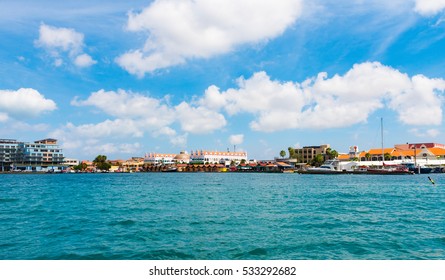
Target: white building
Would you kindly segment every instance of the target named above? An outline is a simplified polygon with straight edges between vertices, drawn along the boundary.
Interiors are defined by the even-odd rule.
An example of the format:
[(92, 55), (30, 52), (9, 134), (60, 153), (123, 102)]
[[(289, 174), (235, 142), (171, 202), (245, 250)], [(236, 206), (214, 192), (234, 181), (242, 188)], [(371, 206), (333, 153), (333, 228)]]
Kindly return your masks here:
[(190, 163), (198, 163), (200, 164), (209, 163), (213, 164), (218, 163), (223, 164), (227, 166), (234, 162), (238, 164), (242, 161), (248, 161), (246, 152), (228, 152), (210, 151), (206, 151), (200, 150), (194, 151), (192, 150), (190, 154)]
[(144, 159), (144, 163), (154, 165), (161, 165), (172, 164), (174, 163), (174, 159), (177, 154), (172, 154), (154, 153), (146, 153)]
[(63, 165), (67, 166), (68, 167), (73, 167), (79, 165), (79, 160), (77, 159), (64, 158)]
[(179, 155), (178, 153), (174, 158), (173, 160), (177, 163), (186, 164), (190, 163), (190, 155), (185, 151), (181, 151)]

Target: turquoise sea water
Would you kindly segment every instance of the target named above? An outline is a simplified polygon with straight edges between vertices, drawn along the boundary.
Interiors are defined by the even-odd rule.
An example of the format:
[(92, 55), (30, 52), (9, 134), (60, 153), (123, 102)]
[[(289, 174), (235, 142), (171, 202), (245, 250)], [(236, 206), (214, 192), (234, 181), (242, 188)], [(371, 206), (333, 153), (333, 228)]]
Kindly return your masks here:
[(434, 187), (425, 175), (400, 176), (264, 174), (214, 173), (141, 173), (137, 174), (84, 174), (18, 175), (0, 174), (0, 259), (175, 259), (370, 259), (445, 259), (445, 174), (429, 174), (437, 182)]

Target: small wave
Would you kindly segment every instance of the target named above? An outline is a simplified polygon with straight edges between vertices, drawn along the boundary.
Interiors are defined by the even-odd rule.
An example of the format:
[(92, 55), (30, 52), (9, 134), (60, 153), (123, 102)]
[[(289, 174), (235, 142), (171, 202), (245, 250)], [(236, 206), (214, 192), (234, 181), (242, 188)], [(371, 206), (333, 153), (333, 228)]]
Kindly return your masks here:
[(117, 255), (113, 256), (108, 256), (104, 254), (100, 253), (90, 254), (84, 255), (72, 253), (66, 253), (62, 254), (53, 256), (47, 255), (39, 256), (34, 259), (39, 260), (106, 260), (117, 259), (121, 259), (121, 257)]
[(441, 243), (445, 244), (445, 237), (440, 237), (436, 238), (437, 241)]
[(257, 248), (253, 250), (248, 252), (249, 255), (259, 256), (263, 256), (267, 255), (267, 250), (263, 248)]
[(132, 220), (124, 220), (122, 221), (116, 221), (109, 223), (109, 225), (114, 226), (131, 226), (136, 224), (136, 222)]
[(194, 221), (190, 222), (191, 227), (192, 226), (199, 225), (223, 225), (226, 223), (223, 221), (218, 221), (211, 220), (207, 221)]
[(188, 260), (195, 259), (197, 258), (193, 255), (176, 250), (171, 249), (173, 250), (157, 250), (141, 254), (137, 254), (132, 257), (132, 259), (144, 259), (163, 260)]
[(15, 245), (16, 244), (8, 243), (3, 243), (5, 244), (0, 244), (0, 248), (5, 248), (14, 247)]
[(247, 252), (238, 253), (234, 255), (235, 259), (248, 259), (260, 257), (264, 257), (268, 255), (268, 253), (266, 249), (262, 248), (256, 248), (252, 250)]
[(0, 198), (0, 203), (16, 202), (20, 200), (16, 198)]

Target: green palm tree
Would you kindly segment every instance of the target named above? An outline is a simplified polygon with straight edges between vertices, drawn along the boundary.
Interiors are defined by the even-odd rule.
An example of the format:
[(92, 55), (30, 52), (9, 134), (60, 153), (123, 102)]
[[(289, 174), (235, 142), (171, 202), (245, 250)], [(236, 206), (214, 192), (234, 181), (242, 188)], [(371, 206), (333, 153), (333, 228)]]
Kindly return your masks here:
[(288, 147), (289, 157), (291, 159), (295, 158), (295, 149), (291, 147)]
[(371, 159), (371, 155), (368, 151), (365, 155), (366, 160), (369, 161)]

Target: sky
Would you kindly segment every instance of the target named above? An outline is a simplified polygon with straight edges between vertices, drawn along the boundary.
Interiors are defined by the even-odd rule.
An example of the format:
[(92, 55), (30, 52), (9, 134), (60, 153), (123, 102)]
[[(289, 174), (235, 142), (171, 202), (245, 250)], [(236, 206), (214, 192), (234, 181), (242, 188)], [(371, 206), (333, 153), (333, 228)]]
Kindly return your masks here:
[(113, 160), (143, 156), (147, 153), (178, 153), (182, 150), (246, 151), (249, 158), (271, 159), (287, 148), (326, 144), (341, 153), (356, 145), (360, 151), (381, 147), (381, 118), (385, 148), (395, 144), (430, 142), (444, 143), (445, 45), (445, 0), (311, 0), (144, 0), (112, 1), (100, 0), (50, 1), (0, 0), (0, 138), (30, 142), (46, 138), (57, 138), (67, 158), (92, 159), (100, 153)]

